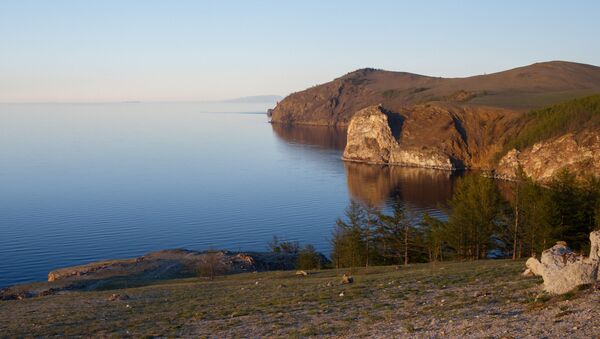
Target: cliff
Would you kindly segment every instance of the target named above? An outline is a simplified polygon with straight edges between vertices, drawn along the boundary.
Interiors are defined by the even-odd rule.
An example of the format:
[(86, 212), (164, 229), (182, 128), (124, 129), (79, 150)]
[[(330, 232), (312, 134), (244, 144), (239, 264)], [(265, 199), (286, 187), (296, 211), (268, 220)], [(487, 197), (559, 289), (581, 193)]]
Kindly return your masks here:
[(451, 170), (469, 168), (490, 168), (493, 155), (501, 148), (507, 135), (504, 131), (511, 129), (517, 117), (509, 111), (501, 109), (489, 109), (469, 108), (438, 104), (417, 105), (410, 111), (406, 111), (402, 114), (388, 111), (381, 106), (372, 106), (364, 109), (355, 114), (348, 127), (347, 144), (343, 156), (343, 160), (369, 163), (398, 165)]
[(343, 159), (348, 161), (454, 170), (462, 168), (473, 168), (491, 170), (497, 178), (514, 179), (517, 167), (521, 167), (527, 175), (539, 181), (548, 181), (561, 170), (566, 169), (580, 176), (600, 173), (600, 94), (572, 100), (522, 115), (514, 115), (509, 110), (471, 107), (458, 107), (440, 103), (415, 106), (402, 114), (390, 112), (381, 106), (371, 106), (356, 113), (350, 121)]
[(546, 182), (552, 179), (559, 171), (566, 169), (579, 175), (592, 174), (598, 175), (600, 171), (600, 131), (586, 131), (578, 134), (570, 133), (538, 143), (521, 151), (512, 148), (500, 161), (495, 171), (497, 177), (505, 179), (513, 179), (518, 167), (521, 167), (525, 174), (541, 182)]

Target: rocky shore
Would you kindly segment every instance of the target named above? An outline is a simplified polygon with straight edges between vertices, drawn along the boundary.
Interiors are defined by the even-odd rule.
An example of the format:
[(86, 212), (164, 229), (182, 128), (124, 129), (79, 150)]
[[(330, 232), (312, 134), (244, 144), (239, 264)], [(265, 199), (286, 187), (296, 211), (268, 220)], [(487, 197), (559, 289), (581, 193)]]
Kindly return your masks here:
[[(233, 274), (237, 273), (280, 270), (292, 270), (296, 268), (297, 254), (289, 253), (257, 252), (205, 251), (204, 252), (181, 249), (175, 249), (148, 253), (141, 257), (126, 259), (100, 261), (78, 266), (63, 268), (49, 272), (47, 282), (18, 285), (0, 289), (0, 300), (17, 300), (59, 293), (63, 293), (81, 290), (88, 291), (122, 287), (143, 286), (163, 280), (194, 277), (201, 275), (203, 269), (218, 270), (220, 274)], [(326, 258), (321, 254), (322, 262), (327, 262)]]

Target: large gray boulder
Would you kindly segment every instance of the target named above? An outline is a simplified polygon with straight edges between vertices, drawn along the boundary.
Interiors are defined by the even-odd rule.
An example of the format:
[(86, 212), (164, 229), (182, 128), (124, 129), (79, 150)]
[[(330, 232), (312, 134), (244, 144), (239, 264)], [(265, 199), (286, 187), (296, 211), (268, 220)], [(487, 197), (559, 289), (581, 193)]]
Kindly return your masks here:
[(542, 252), (541, 262), (534, 258), (531, 258), (526, 262), (527, 270), (535, 275), (541, 275), (544, 280), (544, 291), (554, 294), (563, 294), (568, 292), (581, 285), (596, 284), (598, 277), (598, 269), (600, 261), (600, 231), (595, 231), (590, 234), (591, 247), (590, 256), (586, 257), (575, 253), (569, 248), (565, 242), (560, 241), (551, 248)]

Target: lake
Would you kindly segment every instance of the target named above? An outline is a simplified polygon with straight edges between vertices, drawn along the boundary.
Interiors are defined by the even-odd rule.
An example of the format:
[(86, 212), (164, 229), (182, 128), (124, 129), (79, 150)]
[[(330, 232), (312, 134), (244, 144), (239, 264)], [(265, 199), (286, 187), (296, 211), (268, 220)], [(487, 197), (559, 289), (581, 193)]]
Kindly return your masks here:
[(269, 124), (265, 114), (266, 104), (168, 103), (124, 103), (120, 104), (1, 104), (0, 112), (0, 286), (46, 279), (49, 270), (106, 259), (140, 256), (146, 252), (169, 248), (249, 250), (264, 251), (273, 236), (315, 246), (319, 250), (329, 254), (329, 238), (336, 219), (341, 216), (351, 198), (384, 207), (397, 195), (410, 208), (442, 217), (440, 206), (451, 196), (453, 176), (444, 171), (343, 163), (340, 159), (345, 142), (345, 131), (326, 127), (290, 127)]

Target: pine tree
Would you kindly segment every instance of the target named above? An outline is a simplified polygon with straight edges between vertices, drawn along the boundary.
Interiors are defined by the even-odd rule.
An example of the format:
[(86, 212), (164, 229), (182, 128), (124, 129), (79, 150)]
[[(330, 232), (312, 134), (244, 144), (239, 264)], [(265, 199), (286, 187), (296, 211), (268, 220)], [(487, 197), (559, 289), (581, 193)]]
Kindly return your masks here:
[(345, 212), (345, 220), (339, 218), (336, 222), (331, 241), (332, 247), (332, 257), (334, 264), (337, 268), (346, 267), (354, 267), (363, 266), (366, 261), (365, 249), (366, 245), (363, 236), (363, 228), (366, 223), (365, 211), (361, 205), (352, 200)]
[(492, 237), (498, 233), (500, 212), (502, 203), (497, 185), (492, 179), (474, 175), (469, 175), (457, 180), (454, 194), (449, 203), (451, 210), (450, 218), (445, 231), (445, 237), (449, 245), (455, 249), (461, 258), (474, 259), (485, 258), (488, 251), (494, 244)]

